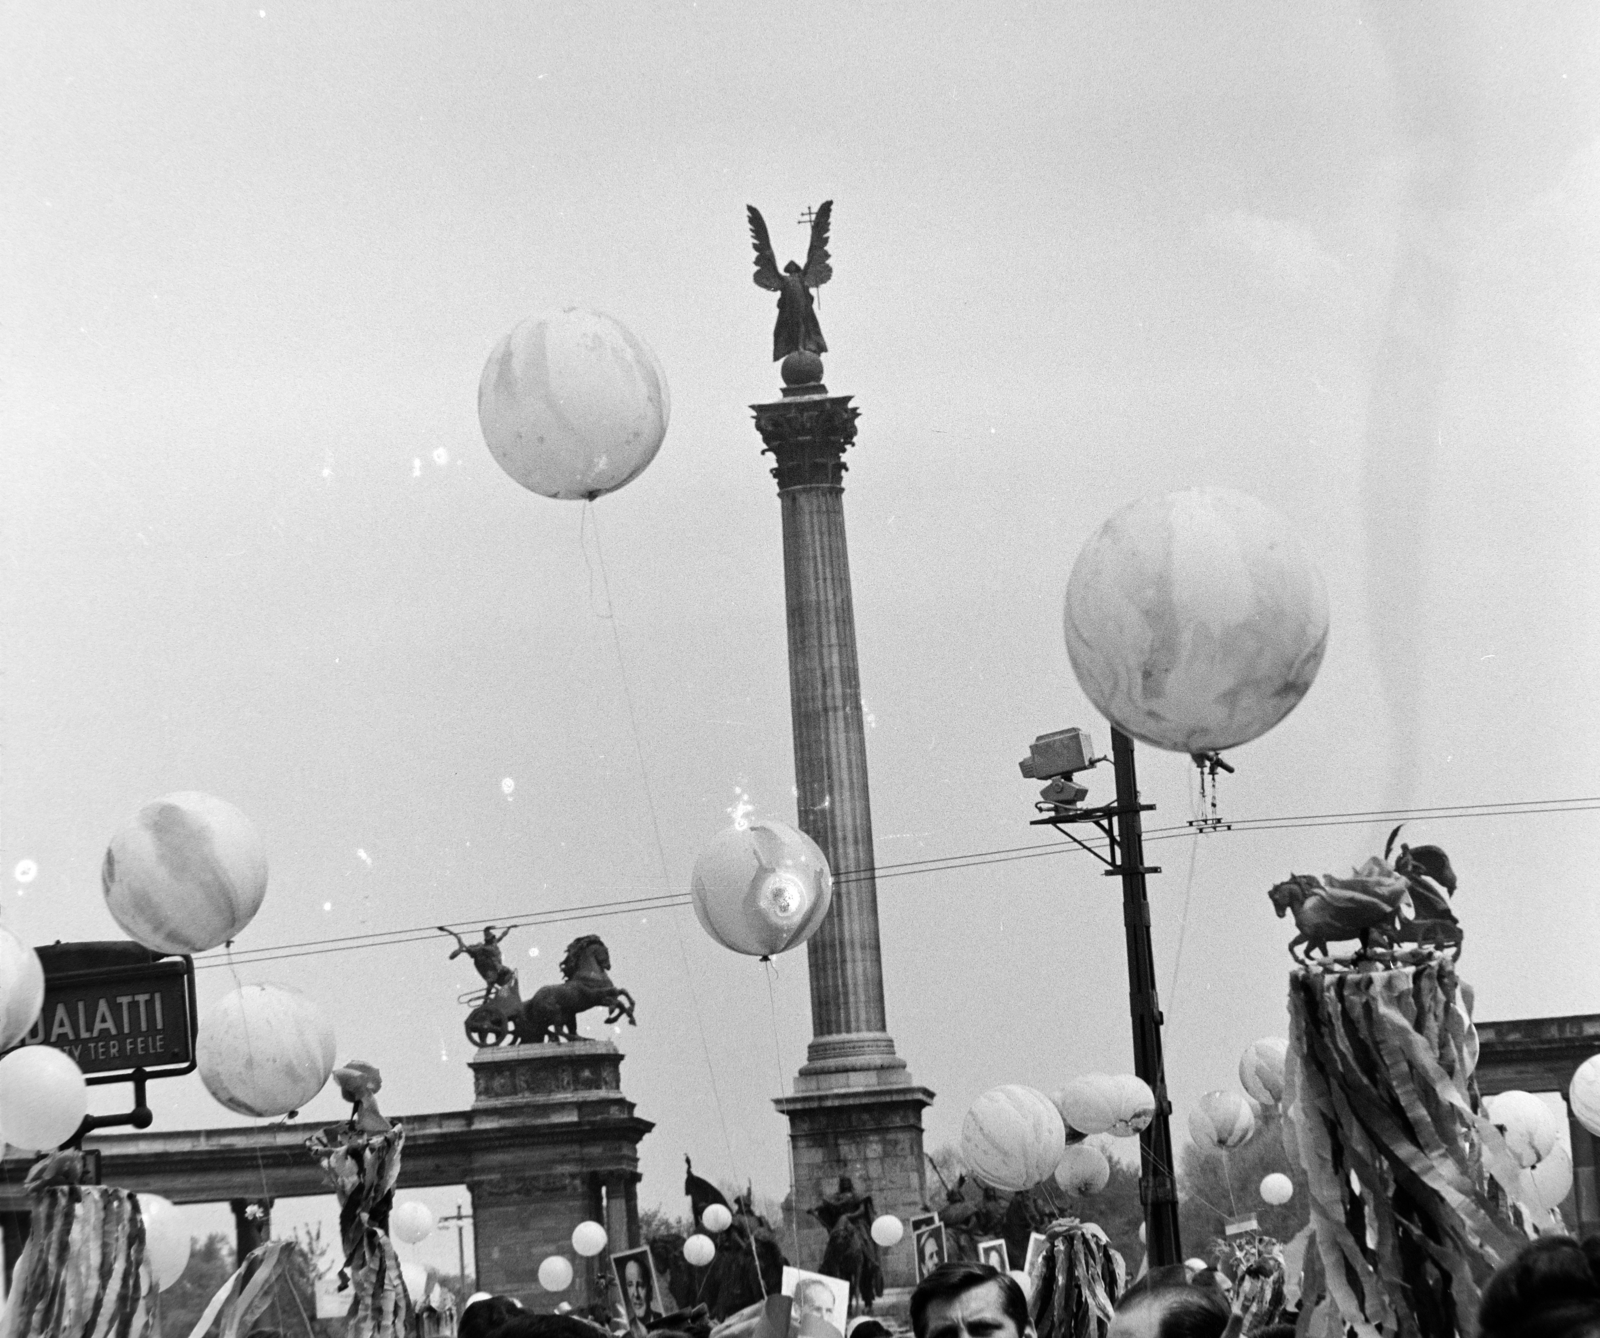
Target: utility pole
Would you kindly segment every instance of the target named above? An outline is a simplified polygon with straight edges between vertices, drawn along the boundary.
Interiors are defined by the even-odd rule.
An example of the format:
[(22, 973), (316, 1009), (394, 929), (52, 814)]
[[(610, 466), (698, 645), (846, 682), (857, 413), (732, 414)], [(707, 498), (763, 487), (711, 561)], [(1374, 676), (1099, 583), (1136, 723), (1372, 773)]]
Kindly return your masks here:
[(458, 1201), (455, 1214), (438, 1219), (438, 1228), (443, 1229), (447, 1223), (454, 1223), (458, 1238), (458, 1276), (464, 1289), (466, 1284), (464, 1244), (464, 1234), (465, 1224), (472, 1220), (470, 1215), (463, 1212), (462, 1206)]
[(1120, 838), (1113, 854), (1121, 863), (1108, 869), (1107, 874), (1120, 873), (1123, 886), (1123, 904), (1136, 1075), (1149, 1085), (1156, 1097), (1156, 1114), (1141, 1136), (1141, 1199), (1146, 1211), (1148, 1257), (1151, 1267), (1180, 1263), (1182, 1259), (1178, 1220), (1178, 1200), (1169, 1122), (1170, 1105), (1165, 1082), (1160, 1011), (1153, 954), (1145, 874), (1161, 871), (1144, 865), (1141, 812), (1149, 806), (1140, 804), (1132, 739), (1114, 726), (1112, 732), (1116, 798), (1116, 821)]
[[(1155, 1098), (1155, 1115), (1140, 1135), (1141, 1161), (1140, 1198), (1145, 1211), (1147, 1256), (1151, 1269), (1182, 1262), (1177, 1193), (1169, 1120), (1171, 1108), (1165, 1082), (1159, 1001), (1155, 976), (1146, 875), (1161, 871), (1144, 863), (1141, 814), (1155, 806), (1140, 803), (1132, 739), (1113, 726), (1112, 749), (1116, 793), (1114, 803), (1087, 809), (1079, 806), (1088, 792), (1071, 777), (1105, 759), (1092, 757), (1088, 735), (1079, 729), (1039, 737), (1022, 767), (1023, 775), (1050, 781), (1037, 807), (1046, 814), (1032, 825), (1050, 825), (1105, 864), (1105, 875), (1121, 877), (1135, 1074), (1149, 1086)], [(1084, 822), (1093, 823), (1106, 840), (1105, 850), (1089, 845), (1066, 828)]]

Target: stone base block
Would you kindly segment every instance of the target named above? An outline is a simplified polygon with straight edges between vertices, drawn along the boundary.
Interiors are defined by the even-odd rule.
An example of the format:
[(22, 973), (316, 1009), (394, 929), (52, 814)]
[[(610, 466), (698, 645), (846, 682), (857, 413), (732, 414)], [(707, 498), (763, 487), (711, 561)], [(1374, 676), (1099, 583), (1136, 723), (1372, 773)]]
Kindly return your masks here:
[[(807, 1091), (798, 1081), (795, 1095), (777, 1099), (774, 1105), (788, 1117), (798, 1203), (800, 1267), (816, 1269), (826, 1246), (826, 1231), (805, 1211), (816, 1204), (819, 1184), (831, 1193), (842, 1176), (849, 1176), (859, 1192), (871, 1193), (878, 1214), (891, 1213), (906, 1221), (928, 1210), (921, 1112), (934, 1099), (931, 1090), (909, 1083), (893, 1086), (870, 1083)], [(915, 1263), (909, 1230), (899, 1244), (883, 1252), (885, 1283), (888, 1288), (911, 1287), (915, 1282)]]

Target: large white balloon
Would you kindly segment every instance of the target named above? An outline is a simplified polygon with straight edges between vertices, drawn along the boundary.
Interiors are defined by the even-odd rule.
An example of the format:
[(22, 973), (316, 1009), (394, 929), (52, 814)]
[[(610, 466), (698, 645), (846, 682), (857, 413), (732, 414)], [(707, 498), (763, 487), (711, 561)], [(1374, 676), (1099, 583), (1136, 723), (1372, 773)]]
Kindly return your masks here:
[(580, 1257), (593, 1257), (602, 1252), (608, 1244), (608, 1237), (605, 1229), (599, 1222), (588, 1220), (579, 1223), (572, 1233), (571, 1242), (574, 1250)]
[(1509, 1090), (1486, 1098), (1484, 1104), (1489, 1118), (1502, 1132), (1507, 1149), (1522, 1168), (1531, 1168), (1550, 1153), (1560, 1141), (1561, 1131), (1560, 1119), (1552, 1108), (1537, 1096), (1522, 1090)]
[(177, 1282), (185, 1270), (191, 1256), (192, 1238), (175, 1206), (164, 1197), (141, 1192), (137, 1197), (145, 1228), (146, 1251), (158, 1290), (165, 1290)]
[(1080, 1075), (1070, 1081), (1052, 1097), (1067, 1126), (1081, 1134), (1090, 1135), (1108, 1132), (1117, 1119), (1116, 1096), (1111, 1075), (1096, 1072)]
[(46, 1151), (60, 1146), (76, 1132), (87, 1111), (87, 1090), (84, 1077), (76, 1063), (62, 1051), (43, 1045), (30, 1045), (13, 1051), (0, 1059), (0, 1138), (11, 1145), (28, 1151)]
[(714, 1203), (707, 1206), (701, 1216), (701, 1222), (707, 1231), (715, 1235), (729, 1228), (732, 1221), (731, 1211), (724, 1204)]
[(1054, 1172), (1055, 1183), (1066, 1193), (1077, 1196), (1094, 1195), (1103, 1190), (1109, 1181), (1111, 1167), (1108, 1159), (1098, 1148), (1086, 1143), (1077, 1143), (1066, 1148)]
[(724, 947), (762, 958), (804, 944), (820, 925), (832, 901), (832, 880), (826, 859), (814, 840), (796, 829), (776, 820), (762, 820), (724, 830), (703, 850), (694, 867), (690, 893), (696, 914), (705, 930)]
[(319, 1005), (298, 991), (277, 985), (257, 984), (239, 987), (204, 1012), (196, 1041), (197, 1068), (208, 1091), (229, 1110), (261, 1118), (285, 1115), (306, 1105), (324, 1086), (335, 1063), (335, 1032)]
[(962, 1125), (961, 1148), (965, 1162), (977, 1180), (996, 1189), (1014, 1192), (1033, 1187), (1053, 1173), (1065, 1149), (1065, 1128), (1059, 1111), (1046, 1095), (1023, 1085), (1004, 1085), (982, 1093), (970, 1106)]
[(692, 1266), (703, 1267), (709, 1264), (715, 1256), (716, 1248), (710, 1237), (699, 1233), (693, 1233), (686, 1239), (683, 1248), (684, 1259)]
[(1263, 734), (1288, 714), (1310, 688), (1323, 657), (1329, 632), (1325, 585), (1296, 531), (1285, 519), (1247, 494), (1220, 488), (1203, 488), (1140, 499), (1113, 515), (1081, 549), (1065, 590), (1064, 623), (1067, 649), (1080, 686), (1098, 709), (1124, 732), (1153, 746), (1196, 754), (1238, 746)]
[(602, 313), (570, 308), (525, 320), (495, 345), (479, 383), (479, 420), (487, 446), (505, 472), (525, 488), (553, 499), (590, 499), (623, 487), (649, 466), (663, 442), (670, 415), (670, 397), (664, 372), (651, 349), (617, 320)]
[(44, 996), (44, 977), (41, 962), (33, 949), (23, 943), (7, 928), (0, 926), (0, 1051), (19, 1044), (38, 1019)]
[(1245, 1049), (1239, 1063), (1239, 1076), (1241, 1084), (1250, 1097), (1267, 1107), (1275, 1106), (1282, 1100), (1288, 1044), (1286, 1039), (1270, 1037), (1257, 1040)]
[(417, 1244), (429, 1238), (435, 1229), (435, 1220), (432, 1211), (420, 1201), (410, 1200), (396, 1205), (390, 1217), (391, 1232), (399, 1240), (408, 1244)]
[(1189, 1115), (1188, 1122), (1191, 1137), (1197, 1145), (1206, 1150), (1218, 1149), (1226, 1151), (1240, 1146), (1249, 1139), (1255, 1128), (1255, 1119), (1249, 1104), (1243, 1096), (1233, 1091), (1218, 1090), (1204, 1094)]
[(180, 791), (147, 804), (111, 839), (102, 866), (102, 888), (109, 912), (131, 939), (159, 953), (194, 954), (231, 941), (250, 922), (262, 903), (267, 887), (267, 860), (259, 837), (248, 819), (233, 805), (204, 793)]
[(537, 1274), (539, 1283), (544, 1290), (551, 1292), (559, 1292), (565, 1290), (573, 1281), (573, 1269), (571, 1263), (564, 1256), (555, 1255), (547, 1257), (540, 1263)]
[(1575, 1072), (1568, 1089), (1568, 1103), (1573, 1117), (1592, 1134), (1600, 1137), (1600, 1054), (1584, 1061)]

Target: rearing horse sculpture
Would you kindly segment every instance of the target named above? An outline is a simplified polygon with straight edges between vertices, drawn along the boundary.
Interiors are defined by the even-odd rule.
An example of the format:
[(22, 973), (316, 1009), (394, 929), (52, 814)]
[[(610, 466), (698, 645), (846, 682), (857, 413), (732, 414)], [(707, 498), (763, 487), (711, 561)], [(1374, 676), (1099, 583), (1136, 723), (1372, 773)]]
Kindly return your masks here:
[(604, 942), (597, 935), (586, 935), (571, 942), (561, 963), (562, 983), (541, 987), (524, 1004), (515, 1025), (519, 1042), (577, 1041), (577, 1013), (605, 1005), (608, 1010), (605, 1022), (610, 1025), (625, 1017), (630, 1025), (635, 1025), (633, 996), (615, 985), (607, 973), (611, 958)]

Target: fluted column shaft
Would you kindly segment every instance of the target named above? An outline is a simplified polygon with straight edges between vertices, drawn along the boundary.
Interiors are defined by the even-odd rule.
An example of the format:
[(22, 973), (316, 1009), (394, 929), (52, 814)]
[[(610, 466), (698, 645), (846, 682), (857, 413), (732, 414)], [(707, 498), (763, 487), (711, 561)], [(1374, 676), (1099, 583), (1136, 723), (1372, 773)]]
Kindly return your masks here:
[(864, 729), (841, 485), (802, 485), (780, 491), (784, 546), (792, 718), (799, 826), (819, 844), (836, 874), (833, 909), (808, 946), (814, 1035), (883, 1032), (886, 1026)]
[(886, 1028), (863, 713), (843, 504), (844, 453), (854, 438), (857, 412), (847, 397), (811, 393), (756, 407), (756, 425), (775, 460), (782, 521), (798, 825), (819, 844), (835, 873), (833, 909), (808, 946), (814, 1059), (881, 1059), (894, 1053)]

